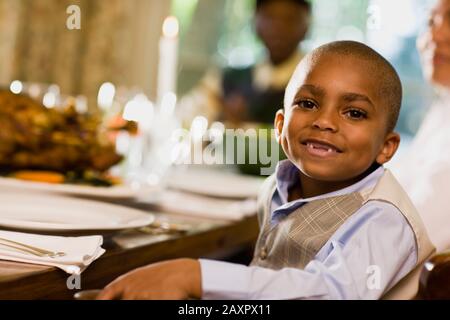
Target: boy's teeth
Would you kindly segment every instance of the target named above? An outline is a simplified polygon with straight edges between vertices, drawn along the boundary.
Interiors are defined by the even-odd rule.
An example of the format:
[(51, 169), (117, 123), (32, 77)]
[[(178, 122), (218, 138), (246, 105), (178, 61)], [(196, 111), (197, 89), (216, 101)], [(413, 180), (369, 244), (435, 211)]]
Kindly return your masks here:
[(319, 145), (311, 143), (307, 143), (307, 146), (310, 148), (314, 149), (323, 150), (329, 153), (333, 152), (333, 149), (332, 148), (321, 145)]

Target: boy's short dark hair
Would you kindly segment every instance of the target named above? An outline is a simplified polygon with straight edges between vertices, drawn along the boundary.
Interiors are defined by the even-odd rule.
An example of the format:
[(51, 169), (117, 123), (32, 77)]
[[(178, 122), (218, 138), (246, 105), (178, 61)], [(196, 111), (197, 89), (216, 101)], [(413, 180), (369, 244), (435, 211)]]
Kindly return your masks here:
[[(299, 5), (305, 8), (309, 12), (311, 12), (311, 5), (309, 1), (303, 0), (281, 0), (284, 1), (289, 1)], [(270, 2), (277, 1), (281, 1), (279, 0), (256, 0), (256, 10), (257, 10), (263, 5)]]
[(307, 56), (312, 62), (327, 54), (335, 54), (345, 56), (350, 56), (362, 60), (367, 63), (367, 74), (378, 79), (380, 86), (379, 95), (385, 99), (386, 103), (388, 116), (387, 131), (390, 132), (394, 130), (398, 119), (402, 102), (402, 85), (399, 77), (394, 67), (381, 55), (373, 49), (362, 43), (354, 41), (336, 41), (324, 45), (314, 50)]

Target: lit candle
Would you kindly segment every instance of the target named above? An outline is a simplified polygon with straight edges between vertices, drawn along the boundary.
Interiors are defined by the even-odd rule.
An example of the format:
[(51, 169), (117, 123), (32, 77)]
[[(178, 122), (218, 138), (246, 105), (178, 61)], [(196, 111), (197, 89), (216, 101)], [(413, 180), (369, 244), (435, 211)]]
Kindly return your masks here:
[(176, 86), (178, 62), (178, 42), (179, 26), (178, 21), (175, 17), (171, 16), (166, 18), (163, 25), (163, 33), (159, 43), (159, 58), (158, 81), (158, 93), (157, 100), (159, 106), (167, 93), (176, 93)]

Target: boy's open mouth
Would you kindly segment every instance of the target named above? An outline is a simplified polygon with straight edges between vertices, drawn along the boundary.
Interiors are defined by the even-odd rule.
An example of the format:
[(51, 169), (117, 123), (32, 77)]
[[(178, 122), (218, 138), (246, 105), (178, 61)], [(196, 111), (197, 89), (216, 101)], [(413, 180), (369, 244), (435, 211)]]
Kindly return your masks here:
[(306, 147), (310, 153), (315, 154), (313, 155), (324, 156), (331, 155), (343, 152), (338, 148), (332, 144), (328, 142), (314, 139), (308, 139), (303, 141), (302, 140), (302, 145), (306, 146)]

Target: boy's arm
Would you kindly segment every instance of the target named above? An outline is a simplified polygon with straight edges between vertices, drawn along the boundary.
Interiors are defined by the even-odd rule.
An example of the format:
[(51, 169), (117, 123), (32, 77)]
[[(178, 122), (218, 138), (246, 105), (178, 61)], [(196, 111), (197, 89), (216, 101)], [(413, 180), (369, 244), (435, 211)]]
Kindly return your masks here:
[(164, 300), (187, 299), (200, 299), (202, 295), (201, 288), (201, 276), (200, 265), (197, 260), (189, 259), (178, 259), (154, 264), (141, 268), (135, 270), (120, 277), (105, 288), (97, 299), (104, 300), (112, 299), (133, 300), (146, 300), (159, 299)]

